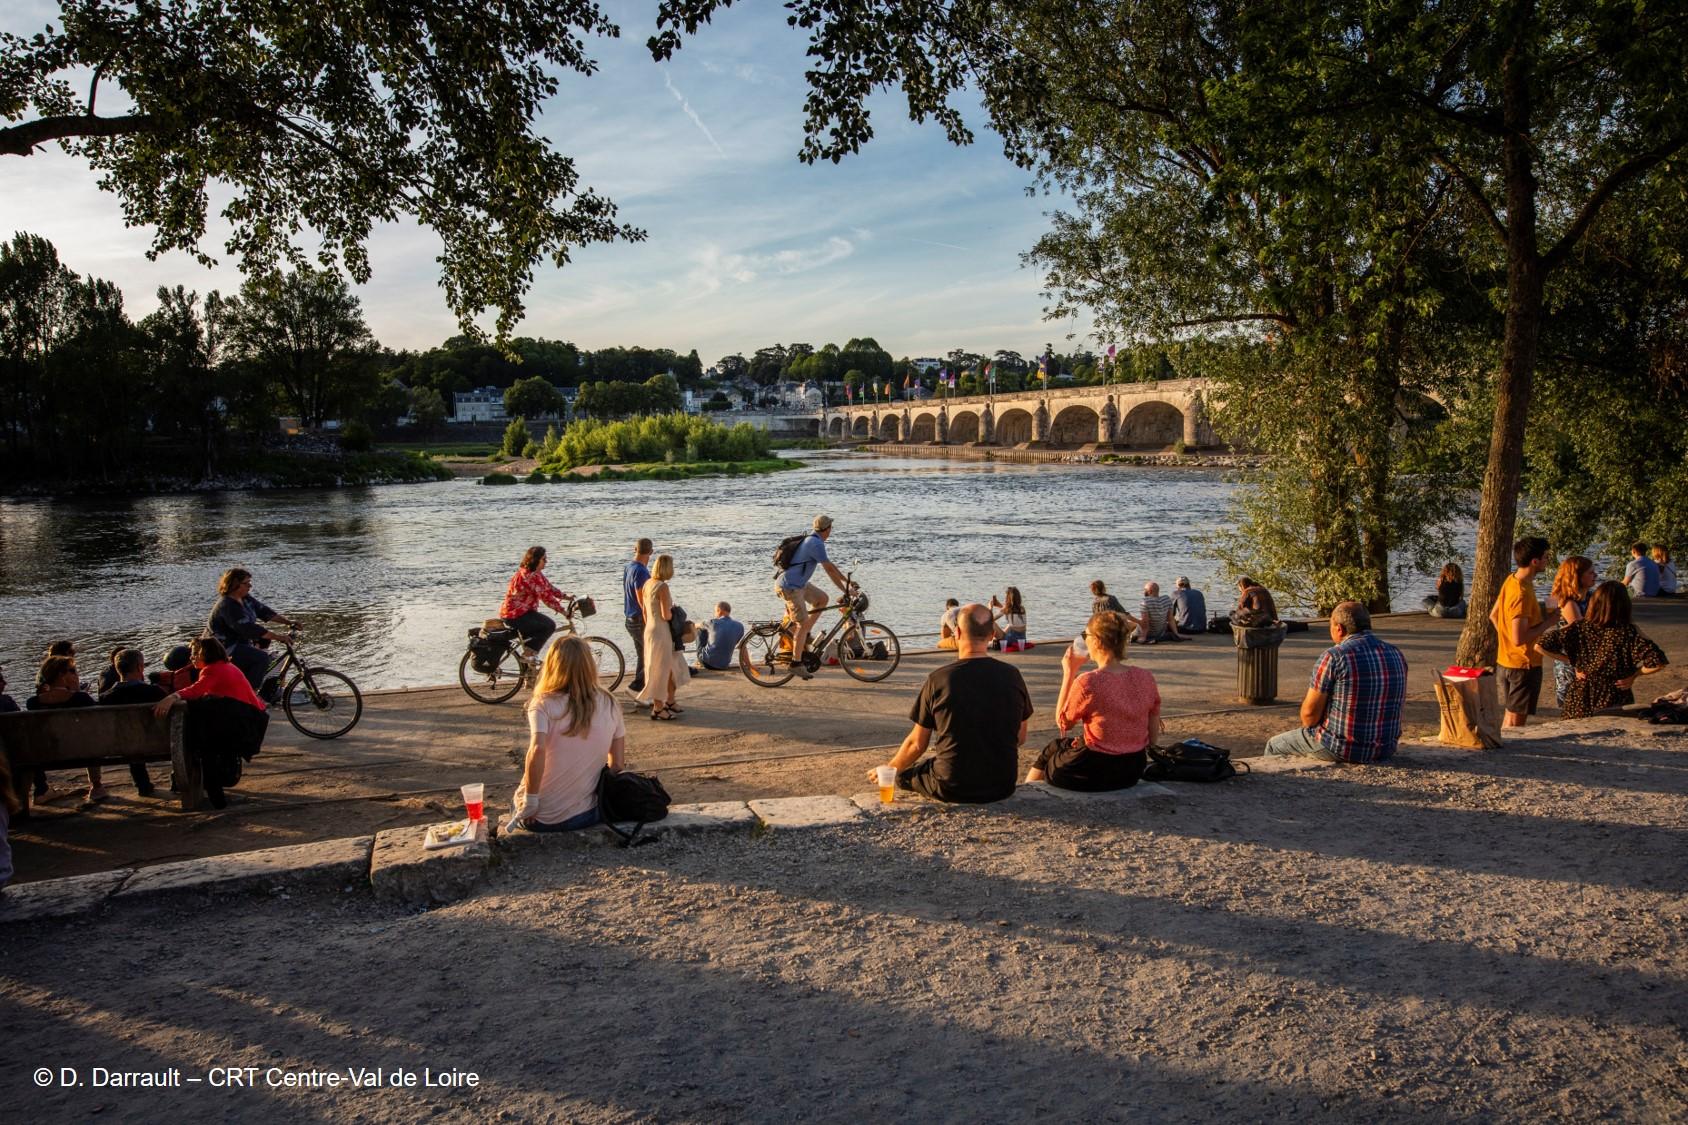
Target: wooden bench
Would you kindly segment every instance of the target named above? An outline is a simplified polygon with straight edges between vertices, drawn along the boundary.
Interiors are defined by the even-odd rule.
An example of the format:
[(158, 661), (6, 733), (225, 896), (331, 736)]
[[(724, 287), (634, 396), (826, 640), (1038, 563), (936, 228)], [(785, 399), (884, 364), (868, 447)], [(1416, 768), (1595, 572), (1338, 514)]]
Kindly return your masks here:
[(27, 817), (34, 773), (39, 769), (67, 769), (93, 766), (108, 767), (162, 761), (170, 762), (177, 778), (181, 808), (186, 812), (197, 808), (204, 799), (203, 779), (197, 761), (189, 763), (184, 746), (184, 709), (178, 705), (164, 720), (155, 717), (152, 704), (115, 705), (0, 714), (0, 751), (4, 756), (21, 810), (17, 816)]

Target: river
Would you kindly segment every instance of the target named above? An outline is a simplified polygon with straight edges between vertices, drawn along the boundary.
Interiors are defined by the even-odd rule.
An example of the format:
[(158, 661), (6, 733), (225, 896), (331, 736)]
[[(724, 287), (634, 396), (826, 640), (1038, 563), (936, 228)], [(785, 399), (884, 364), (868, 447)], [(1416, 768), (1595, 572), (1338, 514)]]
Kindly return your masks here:
[[(0, 500), (0, 653), (20, 702), (47, 641), (66, 636), (76, 640), (87, 677), (116, 643), (136, 643), (154, 663), (168, 647), (196, 636), (210, 608), (219, 572), (236, 564), (254, 571), (257, 596), (309, 628), (304, 650), (311, 662), (339, 668), (367, 689), (453, 683), (468, 629), (496, 611), (507, 580), (526, 546), (543, 543), (551, 555), (546, 575), (567, 591), (594, 596), (601, 610), (587, 625), (630, 650), (621, 620), (620, 571), (640, 534), (676, 558), (675, 599), (699, 619), (725, 598), (741, 621), (775, 615), (770, 558), (777, 543), (824, 511), (837, 521), (828, 551), (841, 567), (853, 570), (873, 602), (869, 614), (926, 648), (946, 597), (984, 600), (1012, 583), (1023, 590), (1032, 636), (1071, 635), (1089, 610), (1088, 582), (1101, 577), (1129, 608), (1151, 578), (1168, 593), (1180, 573), (1228, 608), (1231, 591), (1218, 585), (1219, 564), (1198, 552), (1192, 536), (1224, 523), (1231, 486), (1216, 471), (993, 463), (805, 453), (806, 468), (770, 477), (489, 488), (459, 481), (328, 491), (268, 491), (71, 500)], [(1404, 606), (1432, 581), (1413, 575), (1395, 597)]]

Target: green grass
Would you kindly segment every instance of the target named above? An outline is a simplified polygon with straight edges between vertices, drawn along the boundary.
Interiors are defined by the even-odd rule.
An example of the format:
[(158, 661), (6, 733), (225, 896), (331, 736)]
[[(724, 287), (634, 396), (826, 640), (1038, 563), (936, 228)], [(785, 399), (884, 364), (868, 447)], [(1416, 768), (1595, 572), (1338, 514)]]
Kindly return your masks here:
[(788, 459), (767, 459), (747, 461), (714, 461), (663, 463), (635, 463), (619, 469), (606, 468), (590, 475), (559, 473), (552, 479), (559, 483), (589, 483), (601, 481), (656, 480), (670, 481), (719, 476), (758, 475), (802, 467), (802, 462)]
[(379, 451), (409, 452), (425, 456), (474, 458), (486, 456), (498, 451), (498, 444), (491, 442), (383, 442), (378, 445)]

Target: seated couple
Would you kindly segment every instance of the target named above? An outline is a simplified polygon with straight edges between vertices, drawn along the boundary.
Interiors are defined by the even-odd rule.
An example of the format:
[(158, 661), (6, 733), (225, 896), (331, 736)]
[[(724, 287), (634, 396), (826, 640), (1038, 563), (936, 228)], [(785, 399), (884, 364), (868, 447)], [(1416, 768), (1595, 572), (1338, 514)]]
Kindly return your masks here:
[[(897, 785), (935, 800), (963, 803), (986, 803), (1006, 798), (1015, 791), (1019, 748), (1034, 708), (1019, 670), (988, 655), (994, 617), (988, 607), (976, 604), (959, 607), (958, 660), (930, 674), (911, 710), (912, 729), (889, 764), (897, 770)], [(1152, 678), (1145, 671), (1123, 665), (1127, 626), (1123, 617), (1108, 612), (1093, 617), (1085, 632), (1098, 669), (1080, 675), (1084, 658), (1071, 650), (1065, 655), (1057, 721), (1063, 730), (1082, 723), (1083, 739), (1057, 739), (1041, 753), (1027, 779), (1087, 790), (1123, 788), (1134, 784), (1143, 771), (1150, 734), (1159, 727), (1159, 698)]]

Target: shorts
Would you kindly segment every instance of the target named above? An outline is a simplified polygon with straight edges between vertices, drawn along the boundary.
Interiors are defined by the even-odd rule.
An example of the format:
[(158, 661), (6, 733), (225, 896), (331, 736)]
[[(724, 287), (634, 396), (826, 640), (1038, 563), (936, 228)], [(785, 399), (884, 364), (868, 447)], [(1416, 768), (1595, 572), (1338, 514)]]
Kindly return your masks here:
[(1542, 668), (1538, 666), (1524, 670), (1500, 665), (1497, 669), (1497, 677), (1505, 711), (1516, 714), (1535, 714), (1542, 683)]
[(817, 611), (825, 607), (828, 599), (824, 591), (812, 582), (800, 589), (791, 589), (781, 586), (776, 586), (776, 592), (794, 616), (804, 613), (803, 602), (807, 602), (808, 610)]

